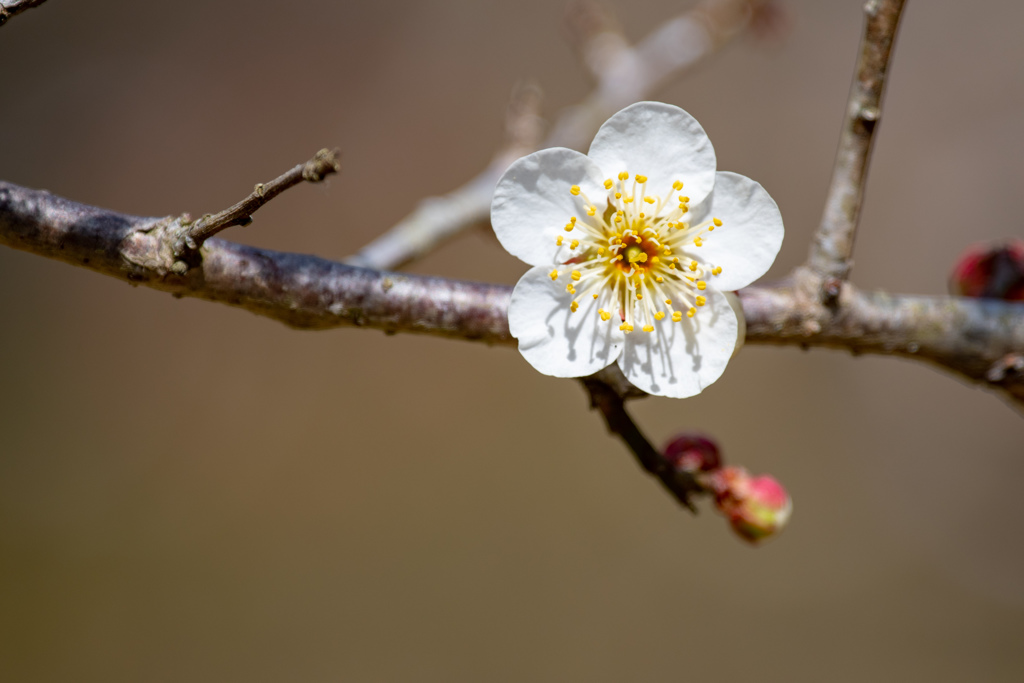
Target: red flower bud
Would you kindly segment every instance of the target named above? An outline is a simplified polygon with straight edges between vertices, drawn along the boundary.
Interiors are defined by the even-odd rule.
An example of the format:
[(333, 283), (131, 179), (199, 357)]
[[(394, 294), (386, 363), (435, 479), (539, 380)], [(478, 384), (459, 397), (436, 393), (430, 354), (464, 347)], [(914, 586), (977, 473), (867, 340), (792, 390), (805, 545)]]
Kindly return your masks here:
[(679, 470), (684, 470), (692, 472), (713, 470), (719, 468), (722, 463), (717, 445), (709, 438), (696, 434), (684, 433), (679, 435), (664, 448), (664, 456)]
[(952, 293), (968, 297), (983, 298), (991, 298), (1020, 301), (1024, 299), (1024, 241), (1016, 240), (996, 245), (979, 245), (971, 248), (959, 259), (951, 276), (950, 289)]
[(753, 477), (742, 467), (726, 467), (703, 476), (704, 483), (715, 494), (717, 507), (728, 519), (735, 532), (750, 543), (756, 543), (780, 531), (786, 525), (792, 510), (791, 498), (779, 482), (769, 475)]

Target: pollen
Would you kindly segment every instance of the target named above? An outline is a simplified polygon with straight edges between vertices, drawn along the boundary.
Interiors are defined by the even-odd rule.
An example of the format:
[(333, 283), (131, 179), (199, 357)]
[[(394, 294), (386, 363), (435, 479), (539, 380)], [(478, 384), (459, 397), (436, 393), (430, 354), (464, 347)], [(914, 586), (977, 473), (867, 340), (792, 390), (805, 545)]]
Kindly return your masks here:
[(611, 317), (611, 314), (603, 309), (599, 309), (599, 314), (600, 318), (604, 321), (608, 321)]
[(687, 316), (691, 318), (693, 318), (696, 314), (696, 308), (691, 307), (687, 312)]
[(689, 265), (689, 269), (692, 273), (693, 272), (697, 270), (699, 264), (695, 260), (691, 260), (690, 264)]
[(702, 246), (703, 242), (701, 238), (699, 237), (698, 237), (694, 239), (694, 245), (698, 247)]
[(621, 182), (622, 181), (628, 180), (629, 176), (629, 172), (623, 171), (618, 174), (618, 178)]
[(604, 182), (604, 186), (605, 188), (610, 190), (614, 184), (612, 180), (607, 178)]
[(588, 216), (589, 216), (593, 217), (596, 213), (596, 207), (592, 206), (588, 206), (586, 211)]
[(654, 314), (655, 321), (656, 320), (660, 321), (660, 320), (664, 319), (665, 315), (664, 311), (659, 311)]
[(655, 199), (654, 198), (649, 196), (645, 196), (643, 199), (646, 203), (650, 204), (654, 204), (655, 203)]
[(571, 279), (574, 281), (579, 281), (581, 277), (581, 275), (580, 271), (574, 270), (571, 273)]
[(578, 302), (574, 301), (572, 301), (570, 305), (570, 310), (571, 312), (575, 312), (577, 311), (579, 306)]
[(718, 267), (715, 267), (712, 271), (713, 275), (720, 275), (722, 271), (722, 269), (719, 265)]
[(556, 239), (556, 246), (562, 246), (563, 240), (563, 238), (560, 234)]
[(671, 306), (672, 304), (672, 300), (670, 299), (665, 299), (665, 304)]
[(653, 332), (655, 328), (651, 325), (646, 325), (641, 329), (645, 332)]
[(723, 223), (720, 219), (716, 217), (717, 218), (713, 218), (713, 222), (716, 227), (720, 227), (724, 224)]
[(568, 283), (570, 284), (567, 284), (566, 291), (571, 294), (575, 294), (576, 291), (574, 286), (572, 283)]
[(698, 281), (696, 285), (698, 289), (698, 290), (703, 291), (705, 290), (707, 285), (705, 281)]
[(549, 275), (552, 281), (558, 280), (557, 279), (559, 274), (557, 269), (554, 269)]
[(580, 241), (575, 239), (571, 241), (570, 246), (570, 250), (575, 250), (579, 245)]
[(642, 184), (647, 182), (648, 178), (647, 177), (643, 175), (637, 174), (635, 177), (636, 181)]
[(680, 311), (676, 311), (672, 313), (672, 320), (675, 322), (680, 322), (682, 319), (682, 314)]
[(675, 180), (672, 186), (674, 190), (678, 191), (682, 189), (684, 185), (681, 181), (677, 180)]
[(702, 296), (697, 296), (696, 299), (696, 305), (699, 306), (704, 306), (706, 303), (706, 297)]
[(572, 223), (567, 223), (564, 229), (566, 232), (570, 232), (574, 229), (574, 224)]

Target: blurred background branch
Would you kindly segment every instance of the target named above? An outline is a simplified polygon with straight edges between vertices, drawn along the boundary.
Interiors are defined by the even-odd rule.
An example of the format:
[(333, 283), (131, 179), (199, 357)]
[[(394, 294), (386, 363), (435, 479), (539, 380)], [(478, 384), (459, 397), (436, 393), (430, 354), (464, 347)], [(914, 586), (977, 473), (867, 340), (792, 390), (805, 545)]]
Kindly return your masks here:
[(609, 10), (594, 0), (575, 0), (566, 11), (566, 29), (571, 43), (595, 80), (596, 88), (579, 104), (562, 111), (546, 138), (539, 143), (539, 98), (533, 96), (525, 106), (520, 92), (513, 95), (507, 129), (520, 129), (519, 119), (525, 116), (532, 133), (527, 136), (510, 134), (508, 143), (485, 170), (464, 185), (446, 195), (424, 199), (414, 212), (345, 261), (353, 265), (384, 270), (399, 269), (471, 226), (488, 224), (492, 192), (503, 171), (516, 159), (540, 148), (555, 147), (584, 148), (607, 117), (628, 105), (647, 98), (670, 79), (680, 77), (750, 25), (755, 15), (766, 8), (770, 0), (706, 0), (690, 10), (667, 21), (634, 47), (630, 47)]

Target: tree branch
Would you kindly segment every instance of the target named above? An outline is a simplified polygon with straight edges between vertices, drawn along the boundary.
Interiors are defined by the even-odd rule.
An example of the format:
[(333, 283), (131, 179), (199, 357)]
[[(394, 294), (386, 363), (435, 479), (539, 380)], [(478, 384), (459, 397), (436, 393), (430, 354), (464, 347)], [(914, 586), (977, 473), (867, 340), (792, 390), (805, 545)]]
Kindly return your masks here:
[[(585, 148), (601, 124), (613, 113), (648, 96), (669, 79), (680, 75), (714, 52), (749, 23), (754, 13), (767, 0), (705, 0), (695, 8), (666, 22), (635, 47), (630, 48), (622, 37), (610, 30), (611, 22), (588, 3), (576, 5), (573, 24), (569, 28), (575, 35), (585, 62), (599, 80), (594, 91), (578, 105), (564, 110), (540, 148), (555, 147)], [(345, 261), (353, 265), (378, 269), (398, 268), (420, 257), (470, 226), (484, 224), (489, 218), (490, 203), (494, 188), (505, 169), (518, 158), (537, 149), (511, 145), (500, 152), (486, 169), (466, 184), (444, 196), (425, 199), (412, 213)]]
[(648, 441), (626, 410), (623, 399), (616, 390), (599, 379), (591, 377), (581, 380), (591, 397), (591, 407), (600, 411), (607, 425), (609, 432), (618, 435), (635, 456), (642, 468), (657, 478), (681, 504), (696, 514), (696, 509), (690, 497), (705, 490), (698, 483), (692, 473), (676, 469), (670, 461)]
[(8, 0), (4, 1), (0, 0), (0, 26), (4, 25), (10, 18), (27, 10), (37, 7), (47, 1), (45, 0)]
[(187, 251), (197, 249), (209, 238), (225, 229), (236, 225), (245, 226), (252, 222), (252, 214), (279, 194), (304, 181), (315, 183), (320, 182), (328, 175), (338, 172), (339, 167), (340, 150), (322, 149), (311, 159), (304, 164), (300, 164), (270, 182), (257, 184), (250, 195), (230, 208), (212, 215), (206, 215), (194, 223), (189, 223), (187, 219), (182, 221), (180, 232), (172, 248), (176, 257), (181, 258)]
[(835, 299), (838, 287), (849, 277), (855, 235), (862, 205), (869, 160), (881, 112), (881, 100), (893, 45), (905, 0), (868, 0), (864, 7), (866, 18), (855, 77), (852, 84), (830, 186), (821, 223), (812, 243), (807, 266), (822, 280), (822, 300)]
[[(305, 330), (357, 325), (389, 332), (409, 332), (511, 345), (515, 343), (508, 330), (507, 310), (510, 287), (366, 270), (310, 256), (276, 252), (210, 238), (199, 250), (192, 267), (181, 269), (171, 247), (178, 219), (134, 217), (80, 204), (50, 194), (0, 181), (0, 244), (83, 267), (135, 284), (168, 292), (233, 305)], [(998, 392), (1024, 407), (1024, 343), (1024, 304), (991, 300), (862, 292), (847, 283), (834, 306), (823, 304), (817, 296), (818, 276), (801, 268), (792, 277), (779, 284), (748, 288), (739, 292), (747, 324), (747, 343), (830, 347), (927, 361)], [(630, 393), (618, 382), (616, 393), (621, 396)]]

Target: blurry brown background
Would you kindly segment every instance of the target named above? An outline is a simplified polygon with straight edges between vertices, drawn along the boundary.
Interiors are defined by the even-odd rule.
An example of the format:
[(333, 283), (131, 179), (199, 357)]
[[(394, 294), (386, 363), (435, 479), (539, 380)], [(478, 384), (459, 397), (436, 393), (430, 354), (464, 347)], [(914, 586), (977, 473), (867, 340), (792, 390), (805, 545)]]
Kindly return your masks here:
[[(755, 550), (740, 543), (710, 509), (695, 519), (682, 511), (605, 431), (576, 383), (539, 376), (511, 349), (353, 329), (306, 334), (228, 307), (171, 297), (5, 248), (0, 249), (0, 674), (4, 681), (688, 681), (1018, 681), (1024, 679), (1024, 421), (997, 398), (916, 363), (824, 351), (749, 346), (703, 396), (684, 401), (652, 399), (633, 404), (639, 420), (660, 443), (683, 427), (715, 434), (731, 461), (779, 476), (796, 498), (793, 524), (777, 541)], [(550, 0), (339, 3), (221, 0), (187, 3), (96, 0), (47, 3), (0, 28), (0, 178), (143, 216), (218, 210), (325, 145), (342, 147), (344, 169), (324, 187), (300, 186), (226, 237), (269, 248), (344, 258), (407, 213), (421, 197), (449, 190), (478, 172), (501, 142), (504, 106), (516, 81), (534, 77), (544, 89), (547, 117), (586, 94), (590, 82), (560, 34), (564, 4)], [(870, 181), (853, 279), (863, 287), (940, 294), (954, 258), (972, 242), (1022, 233), (1020, 178), (1024, 172), (1024, 3), (911, 1), (901, 31)], [(792, 29), (779, 40), (742, 39), (657, 97), (692, 111), (715, 141), (720, 167), (759, 179), (781, 206), (788, 233), (772, 277), (801, 262), (823, 203), (861, 26), (859, 1), (787, 0)], [(416, 272), (513, 284), (525, 268), (482, 232), (465, 235), (412, 268)], [(633, 40), (687, 5), (663, 0), (613, 2)]]

